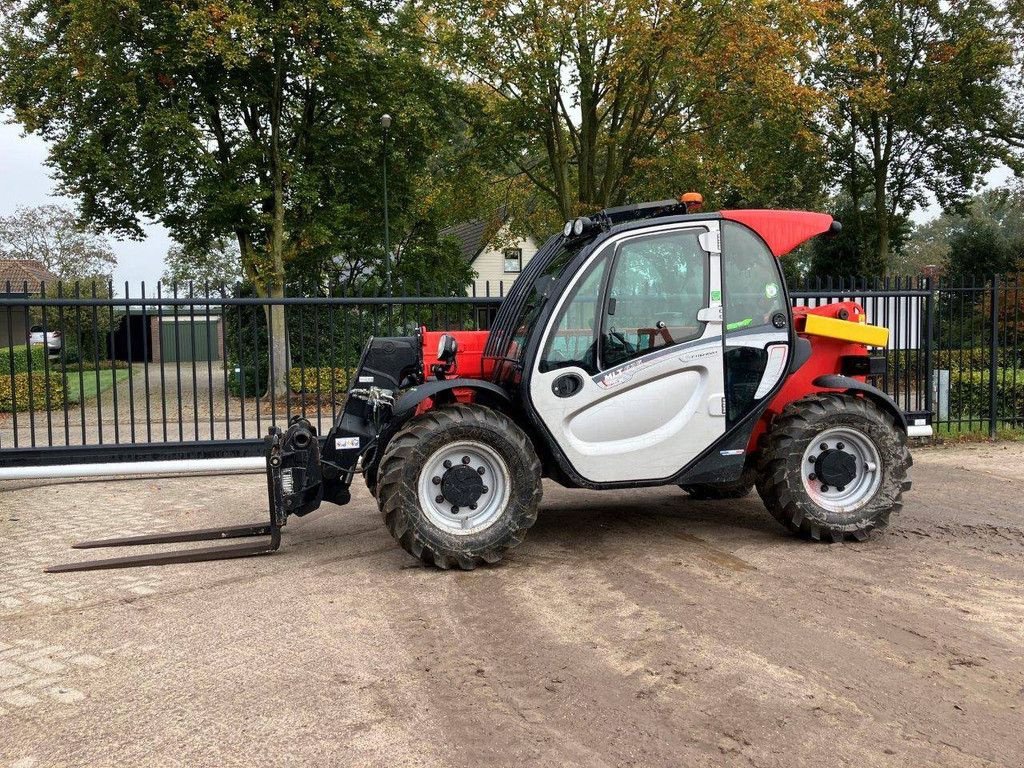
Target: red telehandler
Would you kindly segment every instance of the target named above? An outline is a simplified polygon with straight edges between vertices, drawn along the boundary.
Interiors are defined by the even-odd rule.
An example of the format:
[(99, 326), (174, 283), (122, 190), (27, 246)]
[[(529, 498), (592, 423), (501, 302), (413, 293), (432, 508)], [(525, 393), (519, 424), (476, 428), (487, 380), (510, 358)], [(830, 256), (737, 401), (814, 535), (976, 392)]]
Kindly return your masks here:
[(362, 474), (393, 537), (413, 556), (436, 567), (469, 569), (498, 561), (521, 542), (536, 518), (544, 477), (572, 488), (607, 489), (676, 485), (697, 498), (737, 499), (755, 487), (771, 514), (786, 528), (809, 539), (831, 542), (863, 538), (886, 526), (910, 486), (907, 437), (931, 435), (930, 413), (904, 413), (890, 397), (867, 381), (884, 370), (885, 358), (868, 350), (887, 346), (888, 329), (867, 325), (862, 305), (848, 300), (813, 308), (792, 308), (778, 258), (810, 239), (840, 229), (827, 214), (795, 211), (744, 210), (692, 214), (684, 202), (671, 200), (615, 208), (572, 220), (533, 257), (503, 302), (490, 331), (434, 332), (422, 328), (408, 336), (370, 339), (365, 346), (340, 417), (322, 441), (306, 418), (294, 417), (285, 431), (272, 427), (266, 441), (269, 521), (236, 527), (87, 542), (81, 548), (261, 537), (258, 544), (238, 544), (53, 566), (51, 571), (138, 566), (265, 554), (277, 550), (287, 517), (311, 513), (324, 502), (347, 504), (354, 476)]

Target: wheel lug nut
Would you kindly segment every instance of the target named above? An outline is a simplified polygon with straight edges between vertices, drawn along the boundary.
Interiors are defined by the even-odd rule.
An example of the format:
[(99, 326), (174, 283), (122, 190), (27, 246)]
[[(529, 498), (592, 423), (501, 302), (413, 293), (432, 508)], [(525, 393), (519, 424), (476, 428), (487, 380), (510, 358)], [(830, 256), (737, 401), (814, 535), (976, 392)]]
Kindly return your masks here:
[(821, 491), (824, 492), (830, 491), (829, 490), (829, 486), (824, 484), (821, 487)]
[(815, 473), (811, 473), (808, 477), (809, 480), (813, 482), (814, 481), (817, 479)]
[(477, 508), (477, 504), (474, 503), (470, 505), (470, 509), (472, 510), (476, 510)]
[(468, 456), (463, 456), (461, 462), (462, 460), (462, 464), (467, 465), (470, 463), (470, 457)]
[(452, 463), (450, 460), (446, 460), (442, 463), (445, 469), (449, 469), (452, 467)]
[(453, 505), (451, 510), (452, 514), (458, 514), (459, 510), (459, 507)]
[(845, 447), (844, 443), (840, 442), (838, 444), (837, 442), (836, 448), (840, 450), (844, 449)]
[(482, 493), (487, 493), (489, 489), (488, 488), (487, 486), (483, 486), (481, 490)]
[(485, 474), (485, 468), (482, 466), (477, 469), (478, 474), (482, 476), (483, 475)]
[(817, 461), (817, 457), (816, 456), (813, 456), (809, 457), (808, 461), (813, 464), (814, 463)]
[(438, 495), (435, 499), (436, 502), (440, 504), (444, 502), (445, 498), (443, 495)]
[(837, 486), (836, 490), (839, 492), (843, 492), (845, 490), (845, 486)]
[(435, 475), (432, 479), (432, 483), (435, 485), (439, 485), (441, 482), (441, 478)]
[(820, 449), (823, 451), (827, 450), (828, 448), (827, 444), (823, 442), (823, 443), (820, 444)]

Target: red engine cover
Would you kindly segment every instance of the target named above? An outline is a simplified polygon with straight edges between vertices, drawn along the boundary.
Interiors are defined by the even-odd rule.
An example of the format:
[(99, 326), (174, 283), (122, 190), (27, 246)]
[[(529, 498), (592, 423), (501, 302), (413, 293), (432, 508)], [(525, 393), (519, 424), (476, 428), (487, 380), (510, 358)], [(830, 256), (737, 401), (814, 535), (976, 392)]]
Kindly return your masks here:
[(431, 331), (422, 328), (424, 372), (429, 378), (432, 366), (440, 362), (437, 357), (438, 344), (441, 337), (446, 334), (454, 338), (459, 346), (454, 366), (448, 376), (489, 380), (494, 365), (485, 365), (483, 353), (489, 333), (488, 331)]

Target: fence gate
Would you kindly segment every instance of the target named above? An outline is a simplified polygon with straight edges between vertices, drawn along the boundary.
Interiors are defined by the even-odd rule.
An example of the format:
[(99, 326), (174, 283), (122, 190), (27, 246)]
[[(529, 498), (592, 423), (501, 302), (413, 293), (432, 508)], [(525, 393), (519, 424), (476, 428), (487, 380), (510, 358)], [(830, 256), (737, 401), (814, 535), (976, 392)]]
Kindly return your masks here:
[[(289, 414), (303, 413), (324, 435), (338, 414), (361, 349), (370, 335), (409, 335), (421, 324), (436, 329), (487, 328), (500, 297), (381, 298), (353, 297), (220, 298), (204, 294), (136, 295), (108, 298), (67, 298), (96, 295), (80, 287), (60, 285), (32, 296), (0, 288), (0, 434), (0, 466), (259, 456), (269, 426), (286, 426)], [(797, 285), (791, 292), (792, 302), (811, 306), (853, 298), (865, 306), (869, 322), (890, 328), (887, 372), (876, 381), (905, 411), (932, 410), (936, 432), (981, 431), (994, 435), (1000, 427), (1024, 428), (1024, 355), (1020, 338), (1024, 325), (1024, 295), (1019, 277), (968, 281), (909, 279), (878, 281), (853, 280)], [(274, 371), (268, 349), (283, 342), (270, 334), (264, 318), (267, 305), (284, 305), (287, 371)], [(60, 344), (29, 346), (19, 329), (41, 324)]]

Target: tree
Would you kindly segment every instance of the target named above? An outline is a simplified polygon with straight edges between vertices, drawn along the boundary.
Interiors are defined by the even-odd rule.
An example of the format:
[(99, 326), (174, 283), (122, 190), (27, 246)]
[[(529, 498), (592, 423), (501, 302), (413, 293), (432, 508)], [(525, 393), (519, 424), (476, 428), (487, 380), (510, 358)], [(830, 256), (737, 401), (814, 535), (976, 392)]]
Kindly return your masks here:
[[(816, 238), (810, 245), (811, 258), (809, 268), (809, 276), (820, 278), (880, 277), (889, 271), (890, 262), (886, 262), (886, 268), (878, 271), (874, 255), (874, 249), (879, 237), (879, 225), (869, 201), (861, 199), (858, 206), (844, 193), (831, 200), (829, 208), (834, 218), (842, 224), (842, 230), (835, 236)], [(888, 232), (890, 259), (902, 252), (902, 247), (910, 233), (911, 227), (908, 217), (900, 212), (886, 214), (885, 227)]]
[(873, 220), (873, 242), (864, 266), (870, 276), (885, 274), (893, 250), (893, 224), (925, 202), (930, 192), (946, 207), (961, 206), (982, 176), (999, 160), (1014, 161), (1006, 128), (1012, 121), (1012, 103), (1007, 84), (1014, 57), (1000, 8), (985, 0), (945, 3), (938, 0), (844, 0), (831, 6), (822, 28), (814, 73), (817, 84), (827, 93), (829, 107), (822, 123), (830, 152), (830, 163), (841, 190), (851, 199), (854, 219), (845, 223), (864, 233), (870, 228), (859, 219), (866, 214)]
[(1021, 241), (1013, 242), (1004, 231), (991, 222), (976, 218), (968, 218), (953, 231), (949, 240), (949, 254), (947, 262), (947, 273), (952, 277), (964, 277), (983, 280), (992, 275), (1002, 275), (1018, 270), (1022, 265)]
[(224, 237), (213, 242), (210, 247), (203, 249), (178, 245), (172, 246), (165, 257), (165, 269), (161, 279), (165, 283), (180, 286), (193, 285), (196, 292), (205, 293), (208, 286), (211, 295), (226, 297), (231, 294), (231, 290), (242, 277), (237, 249)]
[(814, 92), (798, 82), (812, 30), (813, 3), (790, 0), (760, 4), (663, 0), (430, 0), (430, 27), (439, 57), (456, 77), (470, 82), (482, 96), (485, 117), (476, 123), (476, 140), (491, 151), (495, 168), (526, 177), (558, 220), (639, 197), (668, 197), (694, 187), (704, 190), (709, 201), (782, 201), (817, 192), (819, 173), (813, 168), (815, 139), (801, 119), (813, 108)]
[[(139, 235), (139, 214), (160, 220), (183, 247), (205, 249), (218, 237), (229, 235), (237, 241), (244, 275), (262, 297), (282, 297), (290, 265), (302, 256), (328, 256), (332, 250), (381, 250), (380, 113), (396, 115), (389, 171), (390, 202), (397, 219), (409, 205), (410, 179), (461, 111), (461, 87), (424, 66), (412, 7), (394, 2), (310, 0), (252, 0), (230, 3), (140, 1), (128, 4), (91, 0), (9, 0), (0, 27), (0, 105), (11, 108), (20, 123), (50, 142), (50, 161), (63, 192), (80, 199), (84, 217), (98, 227), (130, 236)], [(283, 307), (277, 304), (268, 312), (278, 390), (283, 391), (287, 367)]]
[(63, 280), (98, 279), (105, 283), (111, 276), (117, 260), (108, 240), (84, 228), (73, 211), (66, 207), (55, 205), (45, 205), (36, 207), (17, 209), (13, 215), (0, 218), (0, 259), (31, 259), (41, 261), (46, 269)]
[(941, 266), (950, 275), (982, 279), (994, 273), (1003, 273), (1024, 267), (1024, 188), (1001, 187), (987, 190), (973, 197), (961, 212), (944, 212), (935, 218), (916, 227), (906, 245), (902, 261), (908, 265), (908, 271), (917, 272), (929, 265)]

